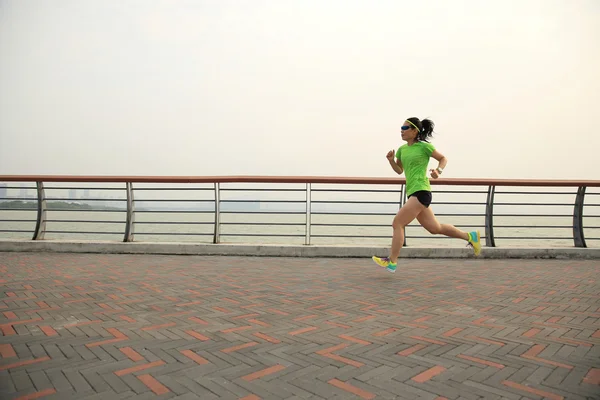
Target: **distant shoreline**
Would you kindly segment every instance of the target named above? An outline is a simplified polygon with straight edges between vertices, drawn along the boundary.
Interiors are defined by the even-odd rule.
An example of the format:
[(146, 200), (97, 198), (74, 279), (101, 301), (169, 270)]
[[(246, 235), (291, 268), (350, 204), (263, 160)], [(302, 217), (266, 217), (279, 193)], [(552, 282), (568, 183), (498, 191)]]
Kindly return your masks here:
[[(111, 207), (98, 205), (94, 206), (86, 203), (82, 203), (61, 201), (47, 201), (47, 209), (86, 210), (98, 209), (105, 210), (125, 211), (124, 208)], [(37, 209), (37, 202), (17, 200), (0, 200), (0, 205), (2, 208), (15, 209)]]

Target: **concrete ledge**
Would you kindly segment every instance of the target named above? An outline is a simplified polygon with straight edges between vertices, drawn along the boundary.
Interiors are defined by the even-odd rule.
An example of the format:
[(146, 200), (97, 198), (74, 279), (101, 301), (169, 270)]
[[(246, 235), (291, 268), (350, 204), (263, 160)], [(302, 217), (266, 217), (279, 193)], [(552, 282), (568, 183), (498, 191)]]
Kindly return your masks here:
[[(385, 256), (390, 251), (388, 247), (326, 246), (313, 246), (266, 244), (262, 245), (248, 244), (216, 244), (138, 242), (128, 243), (105, 241), (53, 241), (11, 240), (0, 239), (0, 252), (33, 252), (66, 253), (135, 254), (188, 255), (251, 256), (314, 257), (334, 257), (369, 258), (373, 255)], [(600, 248), (508, 248), (483, 248), (480, 258), (503, 259), (515, 258), (524, 259), (600, 259)], [(457, 248), (451, 248), (406, 247), (402, 249), (401, 258), (474, 258), (471, 249), (465, 247)]]

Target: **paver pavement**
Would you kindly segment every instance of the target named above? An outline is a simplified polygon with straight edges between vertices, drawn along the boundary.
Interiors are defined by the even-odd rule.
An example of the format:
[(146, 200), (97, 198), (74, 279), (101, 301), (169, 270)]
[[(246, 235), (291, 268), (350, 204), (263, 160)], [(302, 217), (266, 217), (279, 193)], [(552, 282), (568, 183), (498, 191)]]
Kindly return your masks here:
[(600, 264), (596, 261), (566, 260), (401, 260), (397, 274), (390, 274), (367, 259), (330, 259), (0, 253), (0, 395), (2, 399), (293, 399), (542, 399), (577, 399), (600, 398)]

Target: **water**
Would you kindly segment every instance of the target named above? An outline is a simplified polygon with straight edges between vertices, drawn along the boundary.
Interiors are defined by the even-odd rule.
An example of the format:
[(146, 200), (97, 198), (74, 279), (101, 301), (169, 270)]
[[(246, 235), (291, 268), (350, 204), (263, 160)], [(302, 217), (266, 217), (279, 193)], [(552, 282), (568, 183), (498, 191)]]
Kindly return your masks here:
[[(305, 244), (306, 214), (285, 215), (270, 213), (251, 214), (223, 213), (221, 217), (221, 243)], [(388, 246), (391, 239), (391, 227), (392, 215), (316, 215), (311, 215), (311, 245), (363, 245)], [(135, 215), (134, 241), (153, 242), (187, 242), (212, 243), (214, 230), (214, 213), (146, 213), (140, 212)], [(543, 247), (573, 247), (572, 217), (503, 217), (495, 216), (496, 246)], [(122, 241), (125, 228), (125, 212), (53, 211), (48, 212), (46, 240), (101, 240)], [(20, 220), (24, 221), (0, 222), (0, 230), (22, 230), (26, 232), (0, 232), (0, 238), (11, 238), (30, 239), (35, 228), (36, 211), (0, 211), (0, 219)], [(462, 241), (429, 234), (415, 222), (407, 227), (407, 245), (412, 246), (455, 247), (465, 245)], [(465, 231), (477, 229), (484, 235), (484, 216), (438, 216), (439, 222), (453, 224)], [(587, 217), (583, 219), (588, 247), (598, 247), (599, 241), (593, 239), (600, 233), (596, 228), (600, 222), (600, 217)], [(371, 226), (346, 226), (351, 225), (369, 224)], [(517, 225), (526, 226), (526, 228), (508, 227)], [(335, 226), (325, 226), (320, 224), (335, 224)], [(514, 239), (522, 236), (529, 239)], [(283, 235), (276, 238), (270, 235)]]

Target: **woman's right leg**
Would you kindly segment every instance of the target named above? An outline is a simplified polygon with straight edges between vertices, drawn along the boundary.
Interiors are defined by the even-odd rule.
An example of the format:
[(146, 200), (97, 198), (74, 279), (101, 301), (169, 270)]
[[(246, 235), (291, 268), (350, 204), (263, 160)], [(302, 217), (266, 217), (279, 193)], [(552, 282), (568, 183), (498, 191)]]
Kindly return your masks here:
[(406, 226), (420, 214), (426, 207), (420, 203), (416, 197), (411, 197), (398, 212), (395, 217), (392, 224), (393, 230), (392, 244), (391, 247), (390, 256), (386, 258), (382, 258), (374, 256), (373, 261), (377, 264), (383, 267), (387, 267), (387, 270), (391, 272), (395, 272), (398, 257), (404, 241), (404, 231)]
[(417, 217), (425, 208), (425, 206), (419, 202), (416, 196), (410, 198), (398, 212), (395, 217), (392, 224), (393, 228), (393, 234), (390, 255), (390, 260), (392, 264), (396, 264), (402, 247), (404, 242), (404, 235), (405, 227)]

